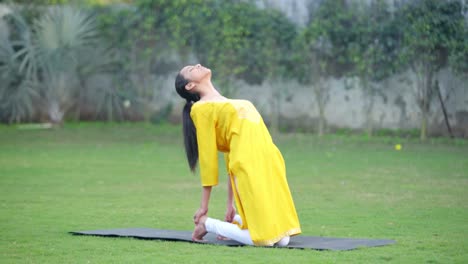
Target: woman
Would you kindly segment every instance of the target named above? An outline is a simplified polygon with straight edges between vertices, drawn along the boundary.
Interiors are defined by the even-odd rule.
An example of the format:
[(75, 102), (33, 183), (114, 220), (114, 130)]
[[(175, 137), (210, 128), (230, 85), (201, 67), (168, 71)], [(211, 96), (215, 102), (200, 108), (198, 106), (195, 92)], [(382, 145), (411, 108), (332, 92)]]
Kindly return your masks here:
[[(195, 241), (201, 241), (207, 232), (215, 233), (219, 236), (235, 240), (241, 243), (249, 245), (269, 246), (273, 245), (286, 246), (289, 242), (289, 237), (301, 233), (299, 222), (286, 178), (284, 161), (279, 151), (272, 141), (271, 137), (261, 117), (255, 108), (248, 100), (232, 100), (222, 96), (214, 87), (211, 81), (211, 70), (198, 64), (184, 67), (177, 76), (175, 82), (176, 92), (187, 101), (183, 111), (184, 144), (190, 168), (193, 172), (199, 160), (201, 182), (203, 187), (201, 204), (194, 216), (195, 229), (191, 238)], [(218, 151), (224, 152), (225, 161), (229, 177), (227, 207), (225, 222), (207, 217), (209, 200), (212, 187), (218, 184)], [(234, 196), (238, 214), (233, 203)]]

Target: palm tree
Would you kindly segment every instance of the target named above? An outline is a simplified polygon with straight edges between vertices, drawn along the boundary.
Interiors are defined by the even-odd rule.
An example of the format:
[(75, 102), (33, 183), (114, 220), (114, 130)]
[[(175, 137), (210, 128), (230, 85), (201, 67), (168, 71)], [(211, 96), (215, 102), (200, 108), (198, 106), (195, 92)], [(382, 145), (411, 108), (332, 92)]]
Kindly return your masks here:
[(89, 52), (97, 45), (98, 35), (97, 25), (94, 17), (87, 13), (69, 6), (51, 8), (48, 12), (35, 22), (34, 29), (36, 36), (34, 45), (36, 45), (38, 50), (37, 57), (39, 65), (42, 70), (42, 79), (44, 83), (43, 96), (46, 103), (46, 110), (51, 121), (55, 123), (61, 123), (66, 112), (73, 106), (81, 87), (78, 77), (78, 70), (83, 61), (81, 59), (81, 54)]
[[(2, 58), (6, 61), (12, 61), (8, 64), (4, 62), (0, 63), (2, 76), (6, 76), (13, 69), (17, 69), (23, 85), (16, 87), (17, 82), (10, 81), (24, 102), (31, 102), (32, 95), (38, 96), (43, 104), (35, 107), (47, 113), (48, 119), (54, 123), (61, 123), (67, 113), (74, 109), (80, 110), (80, 104), (87, 93), (96, 94), (109, 94), (105, 88), (101, 91), (88, 91), (85, 80), (94, 74), (104, 70), (107, 65), (111, 64), (111, 57), (106, 49), (102, 45), (95, 17), (90, 13), (71, 6), (56, 6), (47, 8), (42, 16), (34, 20), (30, 28), (17, 12), (11, 15), (11, 20), (16, 32), (15, 38), (8, 47), (9, 37), (2, 37)], [(22, 117), (28, 115), (35, 108), (23, 103), (18, 103), (16, 108), (24, 110), (15, 112), (15, 117), (8, 118), (20, 122)], [(3, 86), (0, 92), (1, 98), (8, 98), (10, 102), (15, 98), (11, 93), (1, 92), (6, 90)], [(90, 95), (89, 98), (103, 98), (96, 105), (108, 104), (108, 97), (102, 97)], [(110, 107), (103, 107), (114, 113), (115, 104), (111, 103)], [(114, 102), (117, 98), (116, 93), (109, 93)], [(4, 106), (11, 108), (11, 104)]]

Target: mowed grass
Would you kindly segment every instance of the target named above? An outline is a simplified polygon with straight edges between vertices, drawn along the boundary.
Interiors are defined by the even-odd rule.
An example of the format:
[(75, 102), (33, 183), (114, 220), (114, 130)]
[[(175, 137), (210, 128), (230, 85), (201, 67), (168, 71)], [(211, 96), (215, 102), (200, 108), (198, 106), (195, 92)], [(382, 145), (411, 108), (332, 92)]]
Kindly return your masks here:
[[(342, 136), (330, 135), (320, 139), (313, 135), (280, 135), (274, 138), (286, 161), (289, 183), (300, 219), (304, 235), (361, 238), (383, 238), (397, 240), (395, 245), (346, 251), (324, 251), (245, 247), (228, 247), (131, 239), (72, 236), (68, 231), (133, 227), (147, 227), (165, 229), (191, 230), (193, 226), (191, 218), (199, 204), (201, 188), (198, 177), (188, 172), (182, 145), (180, 127), (144, 124), (66, 124), (63, 128), (47, 130), (20, 130), (13, 126), (0, 126), (0, 262), (5, 263), (388, 263), (468, 263), (468, 142), (461, 140), (434, 140), (421, 145), (417, 140), (384, 137), (368, 139), (358, 136)], [(226, 176), (222, 170), (220, 185), (215, 189), (211, 199), (209, 216), (224, 218), (226, 187)], [(397, 152), (393, 146), (399, 142), (404, 148)]]

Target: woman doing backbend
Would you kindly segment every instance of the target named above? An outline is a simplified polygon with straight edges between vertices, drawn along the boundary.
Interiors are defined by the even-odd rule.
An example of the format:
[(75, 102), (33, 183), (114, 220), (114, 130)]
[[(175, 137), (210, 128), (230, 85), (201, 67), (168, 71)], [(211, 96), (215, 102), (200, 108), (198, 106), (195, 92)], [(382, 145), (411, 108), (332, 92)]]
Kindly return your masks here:
[[(198, 64), (184, 67), (177, 76), (175, 82), (176, 92), (187, 101), (183, 111), (184, 142), (190, 169), (194, 172), (197, 162), (199, 162), (202, 191), (201, 205), (194, 215), (195, 228), (192, 237), (193, 241), (201, 241), (208, 232), (249, 245), (268, 246), (276, 245), (285, 247), (289, 242), (289, 237), (301, 233), (300, 225), (286, 178), (285, 164), (282, 155), (274, 143), (260, 115), (251, 102), (244, 100), (235, 100), (224, 97), (215, 89), (211, 81), (211, 70)], [(210, 194), (212, 187), (218, 184), (218, 151), (223, 152), (229, 177), (227, 207), (225, 222), (207, 217)]]

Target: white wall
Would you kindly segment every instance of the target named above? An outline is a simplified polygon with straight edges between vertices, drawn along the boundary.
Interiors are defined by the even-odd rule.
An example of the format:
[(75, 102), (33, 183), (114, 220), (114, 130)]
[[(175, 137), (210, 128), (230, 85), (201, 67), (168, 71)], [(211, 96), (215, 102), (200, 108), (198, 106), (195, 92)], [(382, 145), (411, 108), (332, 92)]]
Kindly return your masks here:
[[(373, 122), (376, 129), (419, 129), (421, 120), (421, 114), (415, 100), (415, 88), (416, 84), (413, 73), (400, 74), (382, 82), (373, 84), (381, 91), (375, 97), (375, 104), (372, 113)], [(325, 115), (327, 120), (328, 128), (336, 128), (365, 129), (366, 119), (364, 108), (364, 95), (358, 79), (328, 79), (329, 93), (329, 99), (325, 108)], [(311, 87), (302, 85), (290, 80), (277, 83), (274, 87), (281, 89), (283, 98), (281, 102), (280, 112), (282, 125), (295, 127), (299, 130), (312, 130), (317, 126), (319, 115), (314, 95)], [(451, 125), (457, 135), (468, 137), (468, 89), (467, 80), (462, 80), (446, 68), (437, 74), (441, 91), (444, 98)], [(250, 85), (240, 81), (233, 84), (236, 89), (235, 98), (242, 98), (250, 100), (256, 105), (267, 123), (272, 110), (272, 97), (273, 89), (270, 84)], [(161, 104), (161, 102), (171, 102), (176, 106), (172, 115), (173, 120), (179, 120), (183, 102), (174, 91), (174, 76), (161, 77), (154, 87), (155, 91), (159, 94), (154, 104)], [(429, 123), (429, 133), (433, 135), (447, 135), (447, 129), (445, 125), (441, 106), (438, 98), (434, 97), (432, 102)], [(213, 69), (214, 77), (217, 69)]]

